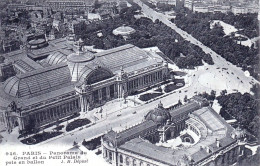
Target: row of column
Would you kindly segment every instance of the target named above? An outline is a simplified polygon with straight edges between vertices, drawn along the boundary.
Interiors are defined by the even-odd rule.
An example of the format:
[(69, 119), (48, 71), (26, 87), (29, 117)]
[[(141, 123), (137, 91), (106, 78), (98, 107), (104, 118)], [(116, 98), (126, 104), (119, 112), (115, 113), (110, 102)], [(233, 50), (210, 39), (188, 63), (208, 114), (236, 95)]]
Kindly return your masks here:
[(162, 80), (162, 71), (160, 71), (147, 75), (143, 76), (130, 81), (127, 83), (127, 87), (128, 91), (132, 90), (133, 89), (137, 89), (144, 86), (145, 85), (147, 85), (151, 83), (157, 82)]
[(28, 115), (31, 117), (27, 117), (27, 123), (29, 123), (29, 118), (34, 119), (37, 126), (38, 125), (45, 124), (54, 119), (59, 119), (66, 116), (66, 115), (70, 114), (74, 112), (78, 112), (79, 106), (79, 104), (78, 99), (76, 100), (74, 100), (67, 103), (63, 103), (63, 104), (52, 108), (46, 109), (48, 110), (43, 110), (32, 115)]
[(238, 157), (239, 157), (239, 147), (237, 147), (235, 148), (230, 151), (229, 151), (222, 155), (217, 158), (214, 162), (215, 166), (229, 165), (234, 163), (236, 162)]
[(100, 104), (101, 102), (110, 100), (116, 96), (117, 95), (116, 86), (117, 85), (113, 84), (112, 85), (98, 89), (87, 94), (82, 94), (80, 95), (81, 111), (83, 112), (90, 111), (88, 110), (96, 104)]
[(156, 166), (152, 164), (141, 160), (139, 159), (133, 158), (133, 157), (122, 154), (118, 154), (118, 165), (121, 166)]

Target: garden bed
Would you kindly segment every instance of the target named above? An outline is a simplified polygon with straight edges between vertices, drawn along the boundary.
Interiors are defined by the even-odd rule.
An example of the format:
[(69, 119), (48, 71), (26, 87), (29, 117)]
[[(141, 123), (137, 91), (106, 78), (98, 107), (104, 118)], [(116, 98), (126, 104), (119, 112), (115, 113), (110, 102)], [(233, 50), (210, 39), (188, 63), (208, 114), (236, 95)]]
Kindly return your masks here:
[(74, 121), (69, 123), (66, 127), (66, 131), (71, 131), (79, 127), (81, 127), (90, 123), (92, 122), (90, 120), (85, 118), (86, 119), (78, 119)]
[(64, 127), (64, 125), (60, 125), (56, 127), (52, 130), (54, 130), (59, 131), (63, 129)]
[(30, 145), (37, 144), (41, 142), (45, 141), (49, 139), (57, 136), (62, 134), (64, 132), (42, 132), (44, 133), (39, 133), (32, 136), (23, 140), (20, 141), (24, 144)]
[[(184, 86), (182, 83), (182, 86), (177, 85), (174, 83), (175, 84), (170, 84), (166, 86), (165, 86), (164, 90), (167, 94), (168, 93), (175, 90), (180, 88)], [(178, 84), (180, 84), (179, 82)]]
[(87, 141), (83, 140), (82, 145), (84, 146), (89, 150), (93, 150), (100, 146), (101, 146), (101, 137), (98, 137), (93, 139), (89, 141)]
[(140, 100), (143, 101), (148, 101), (149, 100), (157, 97), (163, 95), (163, 93), (146, 93), (148, 94), (144, 94), (139, 97)]
[(174, 82), (174, 84), (183, 83), (181, 84), (185, 85), (185, 83), (184, 79), (175, 79)]

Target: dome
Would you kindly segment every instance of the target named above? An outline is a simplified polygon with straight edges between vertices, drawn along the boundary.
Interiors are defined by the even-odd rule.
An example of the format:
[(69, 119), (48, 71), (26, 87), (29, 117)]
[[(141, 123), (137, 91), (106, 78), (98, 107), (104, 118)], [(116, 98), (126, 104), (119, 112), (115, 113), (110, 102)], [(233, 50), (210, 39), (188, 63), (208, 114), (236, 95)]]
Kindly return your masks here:
[(19, 87), (20, 79), (15, 76), (8, 78), (4, 83), (4, 85), (3, 85), (5, 93), (9, 94), (14, 97), (18, 95), (17, 94)]
[(234, 139), (242, 139), (246, 137), (246, 131), (242, 129), (239, 127), (236, 128), (236, 129), (231, 132), (231, 137)]
[(145, 117), (146, 120), (152, 120), (153, 122), (162, 124), (167, 122), (167, 119), (168, 121), (171, 117), (170, 113), (164, 108), (161, 102), (158, 105), (158, 107), (154, 109), (149, 112), (148, 113)]
[(113, 34), (116, 35), (123, 35), (121, 36), (129, 35), (133, 33), (135, 33), (135, 29), (132, 28), (128, 26), (122, 26), (120, 27), (119, 27), (113, 30)]
[(78, 53), (73, 53), (68, 56), (67, 59), (69, 62), (76, 63), (81, 63), (90, 61), (94, 59), (95, 58), (94, 55), (88, 52), (83, 52), (85, 53), (81, 52), (76, 52)]
[(91, 67), (92, 66), (98, 67), (98, 63), (97, 63), (94, 55), (88, 51), (85, 51), (81, 48), (83, 48), (82, 43), (83, 43), (81, 39), (80, 39), (75, 46), (77, 48), (77, 52), (75, 53), (73, 53), (68, 56), (67, 57), (67, 63), (71, 74), (72, 80), (70, 81), (74, 81), (74, 82), (79, 80), (83, 69), (86, 67), (84, 66), (89, 66), (91, 63)]

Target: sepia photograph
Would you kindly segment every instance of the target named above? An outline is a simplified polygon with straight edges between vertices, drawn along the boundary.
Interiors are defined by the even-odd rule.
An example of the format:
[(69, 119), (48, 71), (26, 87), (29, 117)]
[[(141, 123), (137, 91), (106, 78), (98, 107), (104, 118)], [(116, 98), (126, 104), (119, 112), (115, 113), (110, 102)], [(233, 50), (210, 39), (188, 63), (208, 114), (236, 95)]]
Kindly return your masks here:
[(0, 166), (260, 166), (260, 48), (260, 19), (259, 0), (0, 0)]

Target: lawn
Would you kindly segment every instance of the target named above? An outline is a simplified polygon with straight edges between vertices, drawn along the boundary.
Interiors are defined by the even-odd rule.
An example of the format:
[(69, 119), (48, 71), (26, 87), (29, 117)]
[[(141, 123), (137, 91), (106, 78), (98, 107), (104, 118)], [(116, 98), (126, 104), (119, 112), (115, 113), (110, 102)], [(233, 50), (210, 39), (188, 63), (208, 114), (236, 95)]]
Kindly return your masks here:
[(167, 93), (175, 90), (180, 88), (184, 86), (185, 85), (179, 86), (178, 86), (175, 84), (170, 84), (166, 86), (165, 85), (164, 91)]
[(151, 99), (155, 98), (162, 95), (164, 93), (146, 93), (148, 94), (144, 94), (139, 97), (139, 99), (143, 101), (147, 101)]
[(84, 119), (80, 119), (74, 120), (74, 121), (69, 123), (66, 127), (66, 131), (71, 131), (79, 127), (81, 127), (90, 123), (92, 122), (88, 119), (86, 118)]
[(57, 136), (62, 134), (64, 132), (42, 132), (44, 133), (39, 133), (32, 136), (23, 140), (20, 141), (24, 144), (26, 144), (31, 145), (39, 143), (45, 141), (49, 139)]
[(174, 82), (175, 84), (179, 83), (183, 83), (181, 84), (185, 85), (185, 83), (184, 79), (175, 79)]

